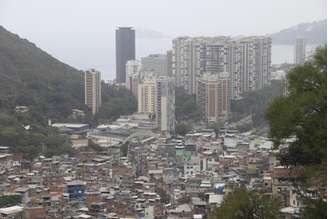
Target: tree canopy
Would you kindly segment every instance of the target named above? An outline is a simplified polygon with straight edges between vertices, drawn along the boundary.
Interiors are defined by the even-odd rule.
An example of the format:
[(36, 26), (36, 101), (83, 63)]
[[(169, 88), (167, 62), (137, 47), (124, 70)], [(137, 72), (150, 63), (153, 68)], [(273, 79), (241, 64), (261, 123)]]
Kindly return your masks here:
[(102, 90), (102, 105), (99, 111), (96, 115), (96, 119), (100, 121), (112, 121), (116, 119), (120, 116), (123, 115), (127, 115), (133, 113), (137, 111), (137, 101), (136, 99), (130, 91), (122, 87), (111, 86), (107, 86), (103, 83)]
[(288, 151), (282, 155), (282, 163), (286, 165), (305, 165), (326, 163), (327, 139), (327, 129), (326, 125), (327, 117), (327, 96), (326, 91), (327, 87), (326, 54), (326, 47), (317, 49), (314, 61), (298, 66), (289, 72), (288, 76), (289, 92), (288, 96), (275, 99), (268, 109), (266, 114), (270, 127), (270, 136), (276, 146), (280, 145), (289, 139), (288, 147)]
[[(41, 153), (48, 157), (55, 155), (64, 154), (68, 154), (72, 152), (71, 146), (67, 137), (59, 134), (59, 133), (55, 128), (49, 127), (34, 121), (29, 114), (21, 115), (11, 115), (4, 113), (0, 113), (0, 145), (10, 146), (10, 151), (14, 153), (22, 153), (25, 159), (32, 159)], [(26, 128), (28, 124), (29, 128)]]
[(181, 122), (177, 124), (175, 130), (175, 131), (177, 135), (181, 135), (183, 136), (187, 134), (187, 133), (191, 131), (191, 126), (186, 123), (182, 122)]
[(0, 196), (0, 208), (9, 207), (16, 205), (21, 204), (22, 200), (22, 196), (20, 195), (15, 194), (11, 195), (4, 195)]
[(182, 121), (188, 121), (186, 120), (193, 121), (198, 121), (201, 119), (201, 115), (200, 111), (197, 107), (196, 100), (196, 96), (187, 94), (184, 89), (180, 87), (176, 87), (175, 94), (175, 114), (177, 122)]
[[(93, 118), (90, 111), (84, 103), (84, 96), (83, 73), (59, 61), (40, 49), (32, 43), (6, 30), (0, 26), (0, 136), (0, 145), (10, 146), (11, 153), (23, 153), (25, 158), (32, 159), (42, 153), (47, 156), (67, 153), (71, 153), (72, 149), (68, 138), (60, 134), (56, 129), (49, 127), (47, 123), (48, 119), (57, 122), (82, 122), (96, 125), (98, 121), (109, 120), (115, 119), (121, 115), (129, 114), (136, 111), (137, 105), (136, 101), (132, 94), (126, 89), (102, 85), (102, 94), (103, 104), (98, 114)], [(72, 118), (72, 109), (76, 108), (82, 110), (86, 113), (86, 117), (82, 118)], [(28, 107), (29, 111), (25, 113), (16, 113), (14, 109), (18, 105), (23, 105)]]
[(254, 127), (262, 127), (267, 125), (265, 117), (265, 113), (266, 109), (273, 100), (277, 97), (283, 94), (283, 80), (272, 80), (270, 85), (268, 85), (259, 90), (254, 91), (243, 94), (242, 99), (232, 100), (231, 103), (231, 108), (232, 116), (238, 118), (244, 117), (251, 114)]
[[(306, 206), (302, 212), (302, 218), (327, 218), (327, 205), (323, 197), (319, 195), (315, 198), (306, 196), (306, 190), (311, 187), (317, 189), (317, 191), (326, 191), (327, 185), (327, 92), (327, 46), (317, 49), (313, 60), (302, 65), (296, 67), (288, 73), (289, 94), (285, 97), (276, 98), (269, 107), (266, 114), (269, 122), (270, 128), (269, 135), (273, 141), (275, 146), (280, 148), (280, 163), (291, 168), (300, 167), (304, 169), (304, 176), (295, 182), (293, 186), (300, 190), (299, 194), (303, 200)], [(282, 144), (288, 148), (281, 148)]]
[(260, 219), (265, 218), (272, 219), (279, 218), (279, 202), (271, 198), (255, 192), (253, 191), (249, 191), (245, 188), (236, 188), (224, 198), (224, 200), (220, 207), (216, 208), (211, 214), (210, 212), (209, 219), (241, 219), (239, 218), (248, 219)]
[(37, 47), (32, 43), (16, 35), (11, 33), (0, 26), (0, 110), (10, 111), (17, 105), (24, 105), (34, 109), (34, 110), (39, 117), (64, 118), (71, 114), (72, 108), (77, 108), (85, 110), (83, 84), (83, 72), (77, 70), (59, 61)]

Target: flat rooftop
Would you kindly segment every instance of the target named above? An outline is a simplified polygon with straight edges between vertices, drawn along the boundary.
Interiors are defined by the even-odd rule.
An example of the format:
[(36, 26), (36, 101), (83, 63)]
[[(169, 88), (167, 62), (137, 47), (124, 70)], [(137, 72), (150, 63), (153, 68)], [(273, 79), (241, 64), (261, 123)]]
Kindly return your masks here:
[(90, 126), (87, 124), (81, 124), (75, 123), (77, 124), (71, 123), (55, 123), (51, 125), (52, 127), (61, 128), (86, 128)]

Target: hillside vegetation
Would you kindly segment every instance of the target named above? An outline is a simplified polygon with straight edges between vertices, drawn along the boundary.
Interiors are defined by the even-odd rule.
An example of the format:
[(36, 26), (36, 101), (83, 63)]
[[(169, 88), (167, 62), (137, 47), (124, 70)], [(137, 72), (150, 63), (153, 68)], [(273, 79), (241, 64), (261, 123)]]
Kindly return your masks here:
[(59, 61), (37, 47), (32, 43), (6, 30), (0, 26), (0, 109), (5, 111), (12, 110), (17, 105), (25, 105), (35, 109), (43, 115), (51, 117), (64, 117), (70, 114), (72, 108), (84, 108), (83, 93), (83, 73)]
[(267, 122), (265, 118), (265, 112), (270, 103), (277, 97), (281, 96), (283, 93), (283, 81), (279, 80), (272, 80), (270, 85), (268, 85), (259, 90), (250, 92), (244, 94), (242, 99), (231, 101), (231, 109), (232, 117), (231, 119), (233, 123), (239, 120), (248, 116), (251, 116), (252, 123), (244, 126), (246, 127), (238, 127), (243, 130), (247, 130), (253, 128), (262, 129), (268, 126)]
[[(48, 126), (46, 122), (50, 119), (55, 122), (79, 122), (88, 123), (94, 126), (100, 121), (110, 121), (122, 115), (131, 113), (136, 110), (136, 101), (132, 94), (125, 89), (117, 89), (114, 87), (102, 86), (103, 106), (95, 117), (92, 117), (89, 110), (84, 103), (84, 84), (83, 72), (75, 69), (59, 61), (50, 55), (43, 51), (27, 40), (23, 39), (0, 26), (0, 145), (9, 146), (12, 153), (22, 153), (26, 159), (32, 159), (41, 154), (48, 156), (73, 153), (68, 137), (62, 135), (55, 129)], [(74, 108), (80, 109), (86, 111), (86, 118), (72, 119), (71, 115)], [(16, 113), (14, 108), (18, 105), (29, 106), (29, 111), (24, 113)]]

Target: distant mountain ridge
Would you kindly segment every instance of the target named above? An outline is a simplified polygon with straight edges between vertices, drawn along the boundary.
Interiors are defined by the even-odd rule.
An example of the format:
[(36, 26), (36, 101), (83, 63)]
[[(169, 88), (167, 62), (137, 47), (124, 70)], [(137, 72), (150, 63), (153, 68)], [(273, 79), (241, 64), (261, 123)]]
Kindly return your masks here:
[(302, 23), (280, 31), (276, 33), (271, 34), (271, 36), (273, 44), (294, 44), (296, 40), (298, 37), (305, 38), (307, 44), (313, 44), (317, 45), (326, 44), (327, 38), (327, 20), (325, 19), (326, 20), (317, 21), (309, 23)]
[(0, 26), (0, 110), (12, 110), (15, 105), (26, 105), (32, 108), (38, 108), (37, 112), (42, 112), (45, 116), (53, 118), (66, 116), (71, 113), (72, 108), (84, 108), (83, 76), (83, 72), (77, 70), (72, 67), (61, 62), (45, 52), (27, 40), (21, 38), (17, 35), (7, 31), (4, 27)]

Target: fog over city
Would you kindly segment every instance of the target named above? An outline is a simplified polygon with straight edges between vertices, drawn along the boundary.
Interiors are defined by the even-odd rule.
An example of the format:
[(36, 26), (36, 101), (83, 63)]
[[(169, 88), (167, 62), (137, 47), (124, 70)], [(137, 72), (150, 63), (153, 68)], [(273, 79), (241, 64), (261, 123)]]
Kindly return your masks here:
[(41, 0), (24, 1), (10, 0), (0, 0), (0, 20), (2, 25), (9, 30), (27, 39), (60, 60), (81, 70), (93, 67), (100, 70), (103, 78), (112, 80), (115, 76), (115, 29), (119, 26), (130, 26), (136, 28), (136, 52), (138, 59), (151, 53), (164, 53), (171, 48), (171, 39), (177, 36), (184, 35), (196, 36), (201, 35), (261, 35), (273, 33), (300, 23), (321, 20), (326, 18), (326, 0), (277, 0), (273, 1), (253, 0), (249, 1), (241, 0), (226, 1), (222, 0), (205, 0), (201, 1), (193, 0), (129, 0), (113, 1), (99, 0), (95, 1), (79, 0), (68, 1), (64, 0), (49, 1)]
[(0, 0), (0, 219), (269, 219), (326, 219), (327, 213), (327, 0)]

